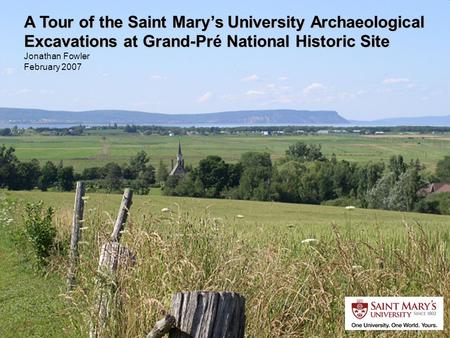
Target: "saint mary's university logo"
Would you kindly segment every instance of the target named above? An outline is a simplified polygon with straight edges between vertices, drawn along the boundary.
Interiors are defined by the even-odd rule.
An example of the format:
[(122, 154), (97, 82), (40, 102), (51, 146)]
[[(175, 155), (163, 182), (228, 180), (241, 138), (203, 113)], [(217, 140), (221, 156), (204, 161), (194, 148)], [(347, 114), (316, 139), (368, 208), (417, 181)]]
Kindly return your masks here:
[(352, 308), (352, 312), (354, 316), (358, 319), (361, 319), (365, 317), (368, 311), (368, 303), (364, 303), (362, 299), (358, 299), (356, 303), (353, 303), (351, 304)]

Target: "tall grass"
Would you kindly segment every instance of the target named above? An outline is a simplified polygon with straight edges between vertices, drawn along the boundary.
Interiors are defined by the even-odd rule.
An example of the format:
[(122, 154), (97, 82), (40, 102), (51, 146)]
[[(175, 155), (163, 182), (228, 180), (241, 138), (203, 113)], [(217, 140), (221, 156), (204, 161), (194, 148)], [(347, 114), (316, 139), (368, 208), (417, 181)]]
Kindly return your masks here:
[[(109, 335), (123, 337), (142, 337), (169, 309), (173, 292), (189, 290), (229, 290), (241, 293), (246, 299), (246, 336), (251, 337), (312, 337), (344, 336), (344, 296), (444, 296), (447, 305), (450, 294), (449, 232), (428, 233), (419, 225), (404, 224), (404, 235), (395, 239), (384, 240), (382, 232), (361, 233), (348, 231), (343, 236), (341, 227), (334, 225), (331, 236), (323, 236), (315, 241), (302, 242), (295, 236), (272, 233), (264, 237), (256, 232), (253, 236), (242, 236), (234, 230), (233, 224), (226, 224), (206, 213), (199, 217), (180, 210), (160, 216), (148, 215), (139, 210), (139, 217), (132, 212), (121, 240), (136, 256), (136, 265), (119, 271), (114, 287), (117, 308), (108, 328)], [(93, 304), (100, 284), (96, 284), (99, 247), (109, 239), (113, 218), (95, 209), (87, 209), (80, 247), (80, 265), (77, 276), (77, 288), (67, 296), (74, 331), (86, 336), (92, 317)], [(62, 238), (69, 236), (70, 215), (59, 214), (57, 219), (59, 234)], [(62, 273), (66, 273), (65, 259), (59, 259), (53, 267)], [(410, 336), (411, 332), (390, 332), (389, 336)], [(448, 336), (450, 313), (446, 310), (445, 320)], [(424, 336), (436, 337), (435, 333), (417, 333)], [(365, 332), (360, 335), (373, 336), (377, 333)]]

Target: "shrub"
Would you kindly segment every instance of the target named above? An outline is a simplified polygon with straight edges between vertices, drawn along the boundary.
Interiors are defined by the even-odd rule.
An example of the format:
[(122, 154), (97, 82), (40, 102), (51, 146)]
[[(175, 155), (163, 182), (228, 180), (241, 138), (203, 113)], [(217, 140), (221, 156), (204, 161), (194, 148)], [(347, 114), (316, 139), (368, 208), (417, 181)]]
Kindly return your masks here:
[(24, 216), (25, 234), (26, 239), (31, 243), (34, 256), (38, 267), (46, 266), (48, 257), (49, 257), (54, 246), (57, 232), (52, 223), (52, 220), (54, 212), (52, 208), (50, 207), (44, 210), (43, 202), (40, 201), (36, 203), (27, 203), (26, 208), (26, 215)]
[(360, 207), (360, 202), (358, 199), (349, 197), (343, 197), (339, 198), (322, 202), (321, 205), (332, 206), (342, 207), (349, 206), (353, 206)]

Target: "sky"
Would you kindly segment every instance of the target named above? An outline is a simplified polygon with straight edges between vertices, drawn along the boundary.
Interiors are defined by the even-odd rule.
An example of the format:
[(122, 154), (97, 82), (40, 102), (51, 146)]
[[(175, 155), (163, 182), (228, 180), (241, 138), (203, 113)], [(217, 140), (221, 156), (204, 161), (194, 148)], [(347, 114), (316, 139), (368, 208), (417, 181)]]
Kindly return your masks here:
[[(123, 109), (168, 113), (199, 113), (234, 110), (265, 109), (335, 110), (348, 119), (368, 120), (393, 117), (450, 115), (450, 0), (395, 0), (320, 0), (302, 1), (232, 0), (220, 2), (210, 1), (89, 1), (81, 0), (74, 2), (50, 0), (35, 1), (9, 1), (3, 4), (0, 16), (0, 106), (66, 110)], [(183, 15), (196, 18), (213, 16), (225, 18), (229, 15), (250, 16), (264, 18), (293, 16), (310, 20), (316, 15), (326, 18), (341, 16), (351, 18), (370, 18), (376, 15), (384, 18), (425, 16), (425, 30), (402, 30), (392, 33), (370, 29), (339, 31), (306, 29), (302, 34), (359, 36), (363, 34), (381, 34), (390, 38), (391, 47), (383, 49), (235, 49), (219, 48), (179, 49), (125, 48), (72, 50), (91, 54), (90, 58), (78, 72), (32, 72), (23, 70), (24, 57), (27, 52), (61, 52), (67, 49), (25, 49), (24, 34), (33, 34), (40, 36), (78, 36), (86, 33), (91, 36), (120, 37), (151, 34), (162, 36), (184, 35), (184, 31), (162, 30), (133, 30), (128, 28), (104, 30), (96, 28), (89, 30), (47, 30), (23, 28), (28, 15), (78, 19), (92, 15), (99, 17), (103, 15), (126, 19), (130, 15), (141, 17)], [(287, 30), (239, 30), (238, 34), (285, 35)], [(207, 34), (227, 34), (232, 32), (211, 30)]]

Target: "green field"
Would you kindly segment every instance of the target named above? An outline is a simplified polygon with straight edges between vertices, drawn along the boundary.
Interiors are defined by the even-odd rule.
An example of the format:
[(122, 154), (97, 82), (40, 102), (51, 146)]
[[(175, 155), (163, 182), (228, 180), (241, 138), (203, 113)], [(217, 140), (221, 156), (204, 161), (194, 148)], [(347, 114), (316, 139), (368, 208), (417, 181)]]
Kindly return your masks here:
[[(241, 154), (247, 151), (259, 151), (270, 152), (274, 161), (282, 156), (289, 145), (299, 140), (309, 143), (321, 144), (325, 155), (336, 154), (338, 158), (361, 162), (374, 161), (382, 159), (387, 160), (390, 156), (401, 154), (408, 160), (419, 158), (430, 170), (434, 169), (437, 161), (449, 154), (450, 144), (450, 135), (391, 135), (373, 136), (351, 135), (341, 135), (277, 136), (240, 135), (183, 136), (181, 139), (186, 163), (196, 164), (200, 160), (208, 155), (219, 155), (227, 161), (235, 162), (240, 158)], [(50, 160), (56, 162), (63, 160), (66, 165), (72, 165), (78, 170), (88, 167), (101, 165), (111, 161), (122, 163), (128, 161), (131, 156), (141, 150), (145, 150), (151, 157), (151, 161), (155, 166), (161, 158), (169, 166), (171, 158), (176, 157), (178, 137), (174, 137), (153, 135), (129, 134), (118, 131), (97, 131), (83, 136), (53, 136), (29, 135), (14, 137), (0, 137), (0, 144), (15, 147), (17, 156), (24, 161), (35, 158), (43, 162)]]
[[(450, 216), (314, 205), (161, 196), (160, 189), (152, 189), (149, 196), (135, 195), (122, 241), (138, 258), (137, 266), (120, 277), (126, 292), (117, 294), (123, 304), (123, 317), (117, 317), (107, 336), (143, 336), (170, 306), (172, 293), (182, 290), (234, 290), (246, 296), (247, 325), (246, 332), (249, 337), (284, 337), (344, 335), (342, 299), (346, 296), (371, 295), (444, 296), (447, 302), (450, 296)], [(99, 246), (109, 238), (121, 198), (118, 194), (87, 193), (83, 229), (78, 287), (66, 298), (64, 282), (67, 269), (67, 254), (55, 255), (44, 272), (34, 273), (27, 258), (27, 244), (20, 246), (14, 245), (13, 236), (23, 230), (24, 203), (41, 200), (55, 209), (54, 223), (59, 240), (68, 244), (72, 219), (74, 193), (33, 191), (0, 191), (0, 196), (16, 202), (11, 225), (3, 226), (0, 219), (0, 337), (34, 337), (87, 336), (91, 319), (91, 310), (95, 299)], [(325, 155), (337, 154), (338, 158), (361, 162), (387, 160), (391, 155), (402, 154), (407, 160), (418, 158), (431, 170), (450, 150), (450, 135), (395, 135), (371, 136), (347, 135), (287, 136), (224, 135), (220, 136), (182, 136), (183, 150), (187, 163), (195, 164), (207, 155), (216, 154), (228, 161), (237, 161), (244, 151), (266, 151), (272, 155), (272, 161), (282, 157), (289, 145), (299, 140), (309, 143), (321, 144)], [(0, 143), (14, 147), (20, 160), (63, 161), (79, 170), (113, 161), (125, 162), (139, 150), (146, 150), (155, 166), (161, 158), (167, 163), (176, 155), (178, 138), (119, 133), (108, 131), (80, 137), (31, 135), (0, 138)], [(448, 323), (450, 316), (447, 310), (445, 334), (450, 334)], [(305, 239), (318, 239), (313, 244), (303, 243)]]
[[(365, 234), (376, 232), (382, 233), (386, 237), (396, 237), (404, 235), (405, 224), (421, 224), (427, 232), (439, 233), (450, 236), (450, 216), (366, 209), (357, 208), (349, 211), (343, 207), (335, 207), (314, 205), (232, 200), (174, 197), (153, 195), (149, 196), (135, 196), (131, 213), (131, 218), (137, 223), (141, 223), (147, 217), (166, 217), (168, 212), (162, 212), (162, 208), (170, 208), (170, 215), (187, 214), (194, 216), (202, 216), (206, 215), (218, 219), (233, 230), (237, 230), (247, 238), (265, 237), (269, 238), (273, 235), (289, 235), (300, 239), (321, 236), (331, 236), (331, 224), (338, 224), (344, 232)], [(65, 218), (69, 224), (73, 206), (74, 193), (47, 192), (43, 193), (38, 191), (28, 192), (6, 192), (6, 196), (26, 201), (34, 201), (43, 200), (46, 205), (55, 207), (60, 218)], [(121, 195), (88, 193), (87, 208), (91, 210), (101, 210), (105, 221), (110, 221), (109, 215), (115, 215), (121, 199)]]

